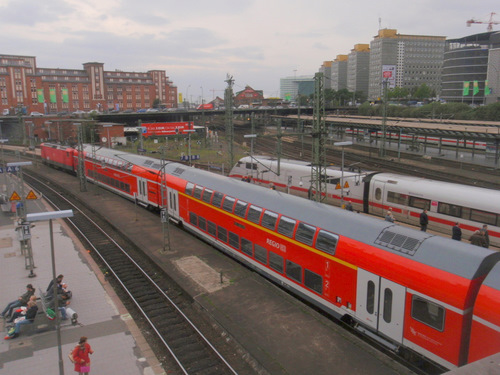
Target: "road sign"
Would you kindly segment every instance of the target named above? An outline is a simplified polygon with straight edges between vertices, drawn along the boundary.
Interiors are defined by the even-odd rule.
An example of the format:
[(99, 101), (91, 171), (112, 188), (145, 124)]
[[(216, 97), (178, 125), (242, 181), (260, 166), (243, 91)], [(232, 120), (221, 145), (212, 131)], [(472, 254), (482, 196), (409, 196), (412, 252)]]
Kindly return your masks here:
[(28, 194), (26, 198), (26, 199), (31, 200), (36, 200), (37, 198), (36, 194), (35, 194), (32, 189)]
[(11, 196), (9, 200), (12, 201), (20, 201), (21, 199), (21, 197), (17, 194), (18, 193), (14, 191)]

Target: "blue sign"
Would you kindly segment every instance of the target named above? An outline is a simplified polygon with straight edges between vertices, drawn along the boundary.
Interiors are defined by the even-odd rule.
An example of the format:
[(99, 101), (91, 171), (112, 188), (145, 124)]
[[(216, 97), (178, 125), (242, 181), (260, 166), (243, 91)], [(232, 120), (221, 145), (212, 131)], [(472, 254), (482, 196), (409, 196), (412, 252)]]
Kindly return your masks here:
[(13, 166), (7, 166), (6, 171), (6, 172), (10, 173), (17, 172), (21, 169), (20, 168), (19, 166), (11, 167)]
[[(180, 159), (182, 161), (189, 161), (189, 155), (183, 155), (185, 156), (181, 156)], [(191, 155), (191, 160), (198, 160), (200, 159), (200, 155)]]

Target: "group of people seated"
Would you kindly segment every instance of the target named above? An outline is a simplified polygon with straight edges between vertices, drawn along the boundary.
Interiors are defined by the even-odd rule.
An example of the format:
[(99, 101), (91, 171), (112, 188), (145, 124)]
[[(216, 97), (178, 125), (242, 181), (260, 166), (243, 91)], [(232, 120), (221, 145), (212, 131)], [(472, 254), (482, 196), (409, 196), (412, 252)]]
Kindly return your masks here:
[[(7, 324), (12, 324), (7, 334), (3, 339), (12, 339), (18, 337), (22, 325), (33, 323), (38, 312), (37, 299), (35, 293), (35, 289), (32, 284), (27, 284), (25, 293), (18, 297), (18, 299), (7, 304), (0, 316), (5, 320)], [(50, 308), (54, 315), (46, 315), (51, 319), (55, 318), (54, 306), (55, 307), (54, 289), (57, 290), (58, 309), (61, 315), (61, 320), (67, 320), (66, 308), (70, 303), (72, 296), (72, 292), (67, 289), (67, 284), (63, 283), (64, 276), (61, 274), (56, 279), (56, 288), (54, 288), (54, 280), (51, 280), (43, 297), (46, 304), (48, 314)]]

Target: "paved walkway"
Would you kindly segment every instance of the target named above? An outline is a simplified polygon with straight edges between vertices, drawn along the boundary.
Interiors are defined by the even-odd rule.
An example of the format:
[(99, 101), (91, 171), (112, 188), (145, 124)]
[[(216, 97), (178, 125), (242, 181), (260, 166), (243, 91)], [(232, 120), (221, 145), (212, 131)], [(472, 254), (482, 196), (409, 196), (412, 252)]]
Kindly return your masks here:
[[(95, 374), (145, 375), (164, 374), (158, 362), (133, 321), (105, 281), (88, 253), (72, 237), (63, 222), (53, 221), (54, 246), (56, 257), (56, 274), (64, 273), (64, 281), (73, 293), (73, 298), (70, 306), (78, 315), (78, 324), (74, 325), (69, 321), (63, 321), (61, 327), (62, 349), (62, 358), (65, 374), (74, 373), (73, 365), (68, 358), (68, 354), (75, 346), (81, 336), (86, 336), (95, 353), (91, 358), (91, 372)], [(49, 222), (38, 222), (31, 230), (36, 277), (29, 278), (30, 272), (25, 266), (25, 260), (21, 252), (16, 230), (16, 221), (13, 215), (0, 212), (0, 223), (0, 305), (2, 309), (24, 292), (28, 283), (38, 288), (45, 290), (52, 277)], [(4, 322), (0, 320), (3, 335), (0, 341), (0, 374), (23, 374), (35, 372), (42, 374), (59, 374), (59, 360), (56, 330), (46, 326), (48, 320), (43, 314), (37, 317), (35, 330), (29, 332), (23, 327), (18, 338), (4, 341), (5, 331)], [(37, 211), (46, 210), (40, 202), (29, 202), (37, 207)], [(30, 207), (29, 212), (36, 212)]]

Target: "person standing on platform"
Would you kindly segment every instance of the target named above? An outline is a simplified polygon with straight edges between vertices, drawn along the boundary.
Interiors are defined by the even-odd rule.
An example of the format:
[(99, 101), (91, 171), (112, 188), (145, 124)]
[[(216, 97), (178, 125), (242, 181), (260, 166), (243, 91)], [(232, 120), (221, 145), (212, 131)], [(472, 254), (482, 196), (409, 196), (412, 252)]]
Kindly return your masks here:
[(345, 208), (347, 211), (351, 211), (351, 212), (353, 211), (353, 207), (351, 202), (348, 200)]
[(456, 222), (452, 229), (452, 239), (454, 240), (461, 241), (462, 237), (462, 230), (461, 230), (459, 222)]
[(489, 248), (490, 243), (489, 239), (489, 235), (487, 227), (488, 227), (485, 223), (481, 229), (480, 231), (482, 234), (485, 240), (485, 248)]
[(422, 231), (426, 232), (428, 223), (429, 221), (426, 208), (424, 209), (422, 213), (420, 215), (420, 221), (421, 231)]
[(392, 208), (389, 208), (389, 209), (386, 214), (385, 218), (385, 222), (386, 221), (393, 223), (395, 222), (395, 219), (392, 212)]
[(91, 347), (87, 342), (87, 337), (82, 336), (79, 341), (78, 345), (74, 348), (71, 354), (74, 365), (74, 371), (81, 375), (85, 375), (89, 374), (90, 370), (90, 359), (89, 354), (93, 354), (94, 352)]
[(469, 240), (471, 244), (482, 247), (486, 247), (486, 242), (485, 238), (483, 234), (480, 230), (476, 230), (470, 238), (470, 240)]

